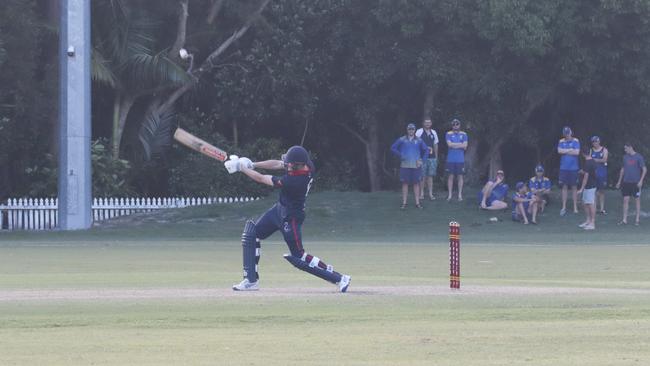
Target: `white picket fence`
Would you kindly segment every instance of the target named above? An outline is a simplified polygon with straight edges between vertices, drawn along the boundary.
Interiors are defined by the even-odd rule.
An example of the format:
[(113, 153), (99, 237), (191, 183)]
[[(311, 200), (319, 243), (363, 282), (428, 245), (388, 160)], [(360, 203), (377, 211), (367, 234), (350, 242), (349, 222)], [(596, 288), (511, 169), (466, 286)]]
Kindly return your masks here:
[[(94, 198), (92, 205), (92, 215), (93, 221), (100, 221), (139, 212), (150, 212), (155, 210), (212, 204), (222, 204), (254, 201), (260, 199), (251, 197), (206, 197), (200, 198), (186, 197), (178, 198)], [(0, 229), (7, 230), (49, 230), (57, 228), (58, 218), (58, 199), (48, 198), (42, 199), (23, 198), (19, 199), (8, 199), (6, 205), (0, 205)]]

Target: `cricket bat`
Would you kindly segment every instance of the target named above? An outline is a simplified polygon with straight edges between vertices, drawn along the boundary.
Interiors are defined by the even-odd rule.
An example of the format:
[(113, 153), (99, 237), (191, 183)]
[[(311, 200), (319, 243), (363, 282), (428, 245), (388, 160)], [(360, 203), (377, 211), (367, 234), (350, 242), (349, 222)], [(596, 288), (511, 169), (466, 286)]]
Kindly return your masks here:
[(227, 161), (228, 154), (224, 151), (214, 146), (195, 136), (180, 128), (177, 128), (174, 134), (174, 139), (186, 146), (209, 157), (217, 160), (223, 162)]

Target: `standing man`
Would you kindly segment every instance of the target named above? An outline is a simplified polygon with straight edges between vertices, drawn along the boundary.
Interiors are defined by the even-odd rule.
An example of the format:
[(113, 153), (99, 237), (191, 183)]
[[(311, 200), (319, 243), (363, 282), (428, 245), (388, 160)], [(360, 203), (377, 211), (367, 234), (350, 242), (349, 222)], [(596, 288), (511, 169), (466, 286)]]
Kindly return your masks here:
[(635, 197), (636, 205), (636, 216), (635, 225), (639, 226), (640, 214), (640, 193), (647, 170), (644, 159), (640, 154), (635, 151), (631, 143), (626, 143), (624, 146), (625, 154), (623, 158), (623, 165), (620, 171), (619, 178), (616, 187), (618, 190), (620, 187), (623, 197), (623, 218), (619, 225), (627, 225), (627, 220), (630, 197)]
[(573, 208), (574, 213), (578, 213), (577, 200), (577, 186), (579, 166), (580, 144), (579, 140), (573, 137), (571, 128), (567, 126), (563, 128), (563, 138), (559, 140), (557, 151), (561, 156), (559, 178), (559, 184), (562, 189), (562, 207), (560, 213), (561, 217), (566, 215), (566, 206), (569, 186), (572, 190)]
[(420, 198), (420, 192), (419, 185), (422, 173), (422, 167), (423, 161), (427, 159), (428, 155), (428, 149), (422, 140), (415, 135), (415, 124), (409, 123), (407, 126), (407, 134), (397, 139), (391, 147), (392, 152), (399, 157), (401, 161), (400, 166), (400, 180), (402, 183), (402, 202), (401, 209), (405, 209), (407, 205), (408, 189), (409, 185), (413, 185), (413, 190), (415, 198), (416, 207), (421, 209)]
[(423, 122), (423, 128), (418, 129), (416, 132), (416, 136), (424, 142), (428, 149), (428, 158), (423, 161), (422, 179), (420, 193), (420, 199), (424, 200), (424, 182), (428, 187), (429, 198), (432, 202), (435, 198), (433, 194), (433, 177), (435, 177), (437, 173), (438, 145), (439, 139), (436, 131), (432, 129), (432, 121), (430, 118), (426, 118)]
[(593, 136), (591, 139), (592, 147), (590, 150), (590, 154), (596, 166), (596, 173), (597, 197), (598, 201), (596, 204), (596, 209), (600, 203), (600, 210), (596, 211), (601, 214), (606, 215), (607, 213), (605, 209), (605, 190), (607, 187), (607, 171), (608, 151), (601, 143), (599, 136)]
[(586, 219), (584, 223), (578, 225), (585, 230), (595, 230), (596, 208), (596, 204), (595, 199), (597, 187), (596, 168), (597, 170), (596, 162), (592, 159), (591, 150), (584, 152), (585, 164), (583, 171), (584, 172), (580, 189), (578, 190), (578, 194), (582, 194), (582, 199), (584, 206), (585, 215)]
[[(306, 150), (300, 146), (293, 146), (283, 155), (282, 160), (270, 160), (253, 163), (249, 158), (240, 158), (232, 155), (224, 165), (230, 174), (240, 171), (256, 182), (279, 189), (279, 200), (255, 222), (251, 221), (246, 222), (242, 238), (244, 278), (240, 283), (233, 286), (234, 291), (253, 291), (259, 289), (258, 265), (260, 256), (261, 241), (280, 229), (291, 254), (285, 254), (284, 258), (297, 268), (329, 282), (338, 285), (340, 292), (346, 292), (351, 280), (350, 276), (334, 271), (332, 266), (325, 263), (318, 258), (305, 252), (301, 236), (301, 227), (305, 217), (305, 202), (313, 181), (314, 166)], [(262, 175), (253, 169), (285, 170), (283, 176)]]
[(535, 175), (529, 181), (528, 185), (530, 192), (539, 198), (540, 212), (544, 213), (545, 207), (549, 202), (550, 200), (550, 192), (552, 185), (552, 183), (550, 179), (544, 176), (544, 169), (542, 165), (537, 165), (535, 168)]
[(448, 196), (447, 201), (451, 201), (453, 190), (453, 185), (454, 177), (457, 177), (458, 187), (458, 200), (462, 202), (463, 178), (465, 171), (464, 163), (465, 163), (464, 157), (468, 144), (468, 137), (466, 133), (460, 130), (461, 122), (457, 119), (453, 119), (451, 123), (452, 127), (452, 130), (446, 133), (446, 141), (449, 148), (447, 156), (445, 169), (448, 175), (447, 188), (448, 186)]

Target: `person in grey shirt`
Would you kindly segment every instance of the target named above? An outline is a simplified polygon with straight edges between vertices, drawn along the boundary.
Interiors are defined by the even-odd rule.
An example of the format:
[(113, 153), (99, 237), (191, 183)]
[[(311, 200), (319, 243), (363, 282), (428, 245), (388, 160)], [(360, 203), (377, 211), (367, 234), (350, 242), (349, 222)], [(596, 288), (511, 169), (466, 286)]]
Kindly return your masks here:
[(624, 148), (625, 154), (623, 158), (623, 165), (620, 171), (619, 177), (616, 188), (621, 190), (623, 198), (623, 218), (619, 225), (627, 225), (627, 220), (630, 197), (634, 196), (636, 203), (636, 218), (635, 225), (639, 226), (640, 214), (640, 193), (647, 170), (643, 156), (635, 151), (631, 143), (625, 143)]

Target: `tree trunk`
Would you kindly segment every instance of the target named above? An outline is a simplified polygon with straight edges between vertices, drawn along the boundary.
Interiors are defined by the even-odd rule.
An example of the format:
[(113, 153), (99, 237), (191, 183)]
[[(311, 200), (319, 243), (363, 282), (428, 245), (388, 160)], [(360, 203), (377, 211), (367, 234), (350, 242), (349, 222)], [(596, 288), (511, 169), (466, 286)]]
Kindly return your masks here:
[(465, 155), (466, 169), (465, 182), (470, 185), (479, 185), (480, 181), (482, 168), (479, 154), (480, 140), (477, 136), (476, 138), (472, 137), (472, 142), (468, 144), (468, 148)]
[(423, 108), (423, 120), (428, 118), (432, 118), (434, 103), (434, 91), (430, 88), (428, 88), (425, 93), (425, 98)]
[(370, 192), (375, 192), (381, 190), (380, 162), (379, 155), (380, 157), (379, 134), (378, 121), (373, 117), (371, 120), (367, 121), (368, 131), (368, 135), (366, 147), (366, 157), (368, 168), (370, 187)]
[(236, 147), (238, 146), (239, 137), (238, 128), (238, 124), (237, 119), (233, 119), (232, 127), (233, 133), (233, 146)]
[(118, 92), (114, 101), (113, 120), (113, 128), (111, 144), (112, 154), (113, 159), (119, 159), (121, 142), (123, 133), (129, 112), (135, 102), (135, 98), (131, 95), (123, 95)]

